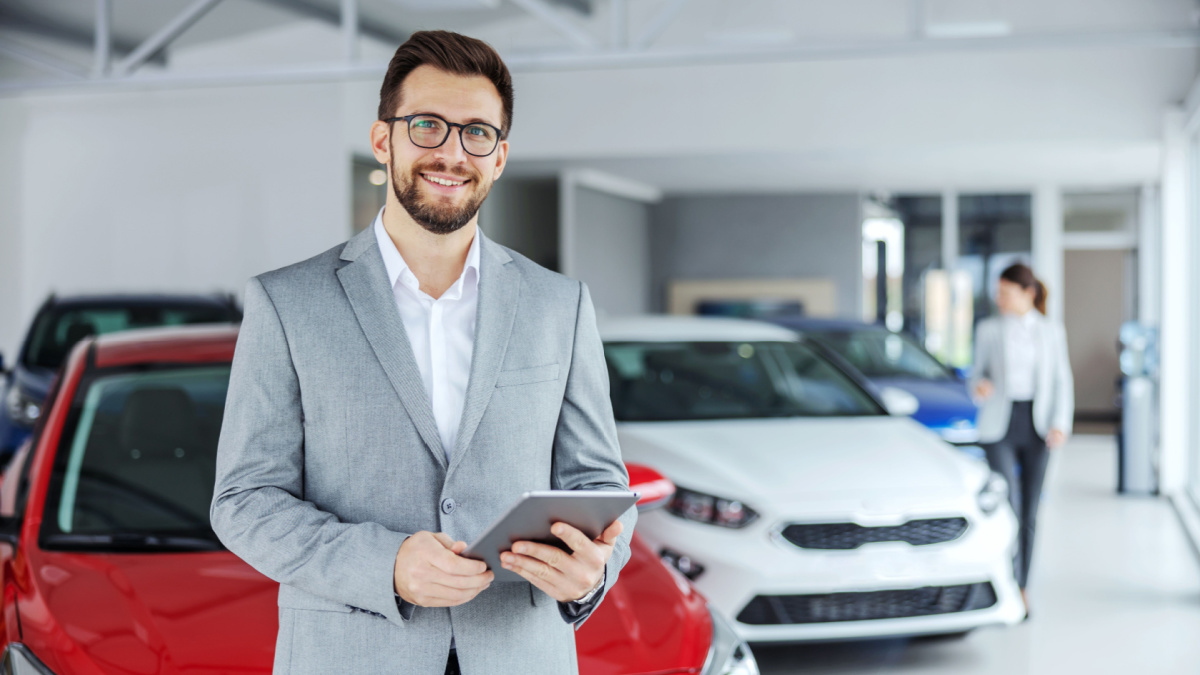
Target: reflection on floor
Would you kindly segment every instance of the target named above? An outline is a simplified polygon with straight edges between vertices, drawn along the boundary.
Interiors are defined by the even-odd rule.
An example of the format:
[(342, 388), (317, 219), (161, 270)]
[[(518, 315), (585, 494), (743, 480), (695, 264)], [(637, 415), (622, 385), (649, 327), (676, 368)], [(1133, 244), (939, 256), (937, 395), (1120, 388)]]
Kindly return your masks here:
[(870, 673), (1023, 675), (1200, 674), (1200, 566), (1167, 500), (1115, 495), (1115, 444), (1111, 436), (1078, 436), (1052, 458), (1039, 525), (1038, 542), (1030, 582), (1032, 618), (1018, 627), (981, 629), (959, 639), (917, 639), (755, 648), (763, 675)]

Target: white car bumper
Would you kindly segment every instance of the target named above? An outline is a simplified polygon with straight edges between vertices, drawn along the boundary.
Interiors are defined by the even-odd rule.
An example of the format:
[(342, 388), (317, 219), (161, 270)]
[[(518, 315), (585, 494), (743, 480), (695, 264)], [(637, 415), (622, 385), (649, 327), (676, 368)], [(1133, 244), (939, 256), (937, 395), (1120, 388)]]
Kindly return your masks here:
[[(954, 541), (917, 547), (904, 542), (870, 543), (853, 550), (804, 550), (784, 540), (779, 533), (785, 523), (762, 519), (738, 530), (687, 521), (661, 510), (643, 514), (636, 529), (658, 553), (664, 548), (685, 555), (705, 569), (693, 583), (711, 602), (730, 617), (742, 638), (753, 643), (859, 638), (960, 632), (988, 625), (1015, 624), (1022, 620), (1025, 610), (1011, 570), (1017, 524), (1011, 510), (1005, 506), (988, 518), (975, 513), (966, 532)], [(973, 598), (985, 597), (982, 608), (906, 617), (859, 620), (828, 620), (792, 623), (780, 621), (775, 611), (758, 612), (758, 620), (742, 612), (757, 596), (827, 596), (804, 602), (807, 608), (870, 601), (889, 603), (919, 601), (903, 591), (990, 583), (996, 602), (988, 604), (981, 586), (975, 587)], [(790, 598), (758, 601), (770, 607), (789, 606)], [(882, 592), (901, 591), (880, 596), (848, 596), (831, 594)], [(921, 591), (926, 600), (937, 591)], [(966, 588), (946, 592), (966, 594)]]

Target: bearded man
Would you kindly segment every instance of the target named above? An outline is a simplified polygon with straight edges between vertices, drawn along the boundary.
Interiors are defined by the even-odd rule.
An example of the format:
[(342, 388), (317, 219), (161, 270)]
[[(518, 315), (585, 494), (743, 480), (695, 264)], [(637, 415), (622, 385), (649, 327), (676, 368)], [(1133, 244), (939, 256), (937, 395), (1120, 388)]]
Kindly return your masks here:
[(397, 50), (385, 77), (370, 141), (376, 158), (388, 166), (389, 192), (385, 206), (369, 229), (317, 257), (252, 278), (245, 291), (245, 315), (236, 349), (219, 447), (212, 525), (229, 549), (282, 585), (274, 673), (554, 674), (577, 672), (573, 630), (595, 609), (627, 560), (636, 511), (632, 508), (594, 540), (562, 522), (553, 531), (571, 550), (519, 541), (501, 562), (528, 582), (497, 583), (485, 564), (459, 554), (524, 492), (552, 489), (629, 490), (608, 396), (607, 372), (588, 288), (487, 239), (478, 227), (478, 209), (505, 168), (513, 106), (512, 78), (499, 56), (486, 43), (451, 32), (417, 32)]

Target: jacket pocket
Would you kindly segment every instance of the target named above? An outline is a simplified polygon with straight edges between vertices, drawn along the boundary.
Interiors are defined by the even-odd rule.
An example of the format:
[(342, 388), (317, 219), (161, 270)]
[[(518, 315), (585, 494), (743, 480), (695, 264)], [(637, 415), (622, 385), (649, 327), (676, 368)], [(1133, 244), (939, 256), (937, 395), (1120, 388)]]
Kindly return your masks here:
[(559, 376), (559, 363), (512, 370), (501, 371), (496, 382), (497, 387), (513, 386), (548, 381), (557, 380)]

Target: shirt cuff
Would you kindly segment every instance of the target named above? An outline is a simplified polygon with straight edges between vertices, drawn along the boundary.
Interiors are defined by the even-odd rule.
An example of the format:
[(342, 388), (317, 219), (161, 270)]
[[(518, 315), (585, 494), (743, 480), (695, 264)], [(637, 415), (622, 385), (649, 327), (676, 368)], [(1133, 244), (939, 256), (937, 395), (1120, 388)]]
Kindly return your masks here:
[(402, 618), (407, 621), (411, 619), (416, 606), (402, 599), (402, 597), (395, 593), (395, 600), (397, 608)]
[(604, 594), (604, 587), (606, 583), (607, 569), (607, 565), (604, 572), (598, 587), (599, 590), (586, 602), (573, 601), (564, 603), (559, 602), (560, 612), (570, 624), (587, 617), (599, 602)]

